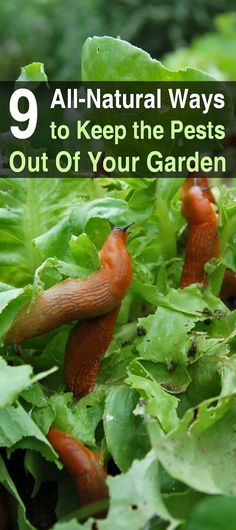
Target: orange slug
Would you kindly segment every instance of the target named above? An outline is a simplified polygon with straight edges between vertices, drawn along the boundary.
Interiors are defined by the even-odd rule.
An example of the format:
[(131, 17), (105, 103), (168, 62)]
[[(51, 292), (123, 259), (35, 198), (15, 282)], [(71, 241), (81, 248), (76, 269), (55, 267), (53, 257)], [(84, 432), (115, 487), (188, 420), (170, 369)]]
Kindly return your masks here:
[(53, 427), (51, 427), (48, 433), (47, 438), (57, 453), (67, 469), (75, 481), (78, 493), (80, 506), (81, 507), (109, 498), (108, 488), (106, 482), (106, 472), (101, 462), (100, 455), (98, 454), (94, 453), (73, 437)]
[(69, 278), (54, 286), (38, 294), (34, 302), (23, 307), (8, 331), (5, 338), (5, 344), (13, 342), (19, 344), (25, 340), (45, 333), (59, 326), (74, 320), (81, 320), (96, 317), (107, 313), (120, 305), (121, 301), (129, 287), (132, 279), (132, 266), (130, 257), (125, 245), (127, 238), (127, 228), (118, 228), (114, 227), (105, 242), (100, 253), (100, 262), (101, 266), (100, 270), (86, 278), (75, 279)]
[(88, 393), (95, 387), (96, 379), (100, 366), (101, 358), (106, 351), (112, 339), (115, 323), (120, 307), (119, 306), (106, 314), (83, 321), (77, 324), (72, 330), (69, 337), (66, 348), (64, 370), (67, 389), (72, 391), (75, 398), (79, 398)]
[(199, 177), (195, 177), (191, 176), (193, 177), (187, 177), (181, 189), (181, 193), (182, 199), (186, 196), (189, 190), (195, 185), (199, 186), (202, 189), (204, 197), (206, 197), (212, 204), (216, 204), (216, 201), (214, 196), (211, 190), (209, 185), (208, 178), (203, 176)]
[(181, 288), (185, 287), (193, 283), (200, 283), (207, 284), (207, 278), (204, 269), (205, 264), (213, 257), (219, 257), (220, 252), (218, 232), (217, 231), (217, 215), (212, 206), (209, 198), (205, 195), (206, 191), (201, 189), (200, 185), (193, 185), (186, 190), (188, 183), (182, 191), (182, 212), (188, 223), (188, 235), (185, 259), (181, 279)]

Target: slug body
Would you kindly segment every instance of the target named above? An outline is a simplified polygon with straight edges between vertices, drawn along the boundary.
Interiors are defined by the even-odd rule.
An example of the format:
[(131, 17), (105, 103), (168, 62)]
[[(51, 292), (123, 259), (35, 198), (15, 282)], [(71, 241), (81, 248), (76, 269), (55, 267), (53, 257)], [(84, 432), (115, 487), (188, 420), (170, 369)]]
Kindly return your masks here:
[(203, 190), (198, 186), (194, 185), (186, 191), (186, 187), (183, 191), (182, 196), (182, 212), (188, 223), (188, 235), (185, 259), (184, 265), (181, 278), (181, 288), (185, 287), (193, 283), (200, 283), (207, 284), (207, 277), (204, 268), (205, 264), (213, 257), (219, 257), (220, 252), (219, 243), (219, 239), (217, 231), (217, 215), (212, 206), (210, 201)]
[(99, 455), (92, 452), (77, 440), (71, 436), (53, 427), (51, 427), (47, 436), (49, 441), (57, 453), (67, 469), (75, 481), (78, 493), (80, 505), (81, 507), (103, 500), (108, 499), (109, 495), (106, 483), (106, 472), (101, 462)]
[(37, 295), (33, 305), (28, 304), (22, 308), (6, 335), (5, 340), (5, 344), (13, 342), (19, 344), (25, 340), (45, 333), (59, 326), (74, 320), (81, 320), (96, 317), (104, 314), (119, 306), (122, 299), (126, 293), (132, 279), (132, 266), (129, 254), (125, 246), (127, 237), (127, 233), (125, 229), (114, 228), (106, 240), (100, 253), (101, 270), (84, 279), (67, 279), (60, 283)]
[(181, 193), (182, 199), (187, 195), (189, 191), (194, 185), (198, 186), (202, 190), (204, 197), (208, 199), (212, 204), (216, 204), (216, 201), (214, 196), (210, 188), (208, 178), (206, 177), (187, 177), (181, 189)]
[(66, 348), (64, 370), (67, 389), (72, 391), (75, 398), (79, 398), (88, 393), (94, 388), (102, 357), (106, 351), (112, 339), (115, 323), (120, 308), (119, 306), (110, 312), (104, 315), (78, 323), (72, 330), (69, 337)]

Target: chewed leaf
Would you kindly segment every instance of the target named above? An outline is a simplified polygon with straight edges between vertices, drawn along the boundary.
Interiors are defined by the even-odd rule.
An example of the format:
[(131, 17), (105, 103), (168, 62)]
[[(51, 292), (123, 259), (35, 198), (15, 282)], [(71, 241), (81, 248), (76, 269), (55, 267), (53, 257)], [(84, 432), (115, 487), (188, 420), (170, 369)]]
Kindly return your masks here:
[(38, 81), (36, 82), (43, 81), (47, 81), (48, 79), (44, 69), (44, 64), (39, 62), (34, 62), (22, 68), (21, 69), (21, 73), (17, 81)]
[(144, 327), (146, 331), (146, 335), (141, 339), (138, 348), (139, 353), (142, 358), (165, 363), (169, 363), (173, 360), (178, 363), (185, 364), (187, 363), (187, 351), (190, 345), (190, 340), (188, 334), (195, 325), (195, 320), (194, 316), (188, 316), (181, 313), (173, 311), (169, 309), (160, 307), (157, 310), (155, 314), (139, 320), (140, 325)]
[(171, 475), (199, 491), (212, 494), (236, 495), (236, 466), (235, 459), (236, 441), (235, 430), (236, 410), (234, 401), (232, 397), (220, 398), (216, 406), (214, 399), (204, 402), (197, 408), (193, 410), (188, 410), (177, 429), (166, 436), (156, 421), (150, 420), (148, 427), (152, 445), (156, 451), (157, 457), (165, 468)]
[(162, 500), (159, 488), (159, 476), (158, 463), (156, 459), (154, 451), (150, 451), (143, 460), (134, 462), (128, 472), (116, 477), (110, 477), (108, 480), (110, 495), (110, 508), (107, 519), (98, 523), (98, 530), (121, 530), (125, 529), (140, 530), (156, 514), (161, 520), (166, 522), (166, 530), (173, 530), (178, 526), (179, 522), (172, 517), (168, 512)]
[[(105, 389), (102, 387), (97, 387), (94, 391), (77, 402), (73, 401), (72, 394), (66, 393), (58, 393), (53, 396), (51, 396), (49, 404), (53, 409), (55, 416), (53, 423), (54, 426), (78, 439), (83, 443), (91, 447), (96, 446), (95, 435), (95, 431), (98, 424), (102, 418), (105, 395)], [(40, 410), (34, 414), (40, 414)]]
[(168, 432), (174, 429), (178, 426), (179, 421), (176, 410), (178, 405), (178, 399), (172, 395), (166, 392), (150, 373), (147, 372), (139, 362), (135, 361), (129, 366), (129, 374), (126, 381), (132, 388), (137, 390), (140, 394), (140, 396), (146, 404), (146, 411), (153, 417), (157, 417), (164, 431)]
[(105, 36), (106, 37), (95, 37), (87, 39), (82, 50), (82, 77), (83, 81), (187, 81), (206, 81), (213, 80), (212, 76), (196, 69), (192, 68), (176, 71), (172, 71), (163, 66), (160, 62), (151, 58), (150, 55), (141, 49), (134, 46), (123, 40)]
[[(107, 219), (111, 221), (117, 226), (125, 226), (127, 220), (128, 210), (128, 205), (126, 201), (120, 199), (108, 198), (101, 199), (99, 198), (81, 205), (79, 211), (74, 213), (72, 216), (72, 224), (82, 231), (86, 226), (87, 222), (92, 218), (103, 218)], [(128, 223), (130, 220), (128, 216)]]

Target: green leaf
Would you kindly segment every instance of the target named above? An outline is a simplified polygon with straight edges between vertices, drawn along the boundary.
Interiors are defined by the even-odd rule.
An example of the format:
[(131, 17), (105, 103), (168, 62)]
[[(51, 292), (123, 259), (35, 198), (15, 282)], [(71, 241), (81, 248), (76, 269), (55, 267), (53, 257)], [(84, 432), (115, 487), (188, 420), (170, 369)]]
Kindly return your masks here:
[[(69, 250), (68, 242), (71, 235), (70, 226), (67, 216), (78, 205), (78, 197), (84, 197), (87, 187), (86, 178), (82, 184), (79, 179), (67, 178), (0, 178), (0, 185), (0, 206), (2, 214), (0, 218), (0, 237), (2, 257), (8, 252), (8, 258), (0, 261), (0, 270), (1, 280), (20, 287), (32, 281), (35, 270), (46, 258), (55, 256), (64, 259)], [(56, 244), (55, 226), (58, 223), (63, 225), (63, 233)], [(36, 238), (46, 233), (52, 228), (50, 239), (48, 235), (44, 243)]]
[(205, 499), (194, 508), (186, 527), (186, 530), (231, 530), (235, 530), (236, 508), (236, 497), (217, 497), (213, 496), (215, 497)]
[(146, 429), (143, 418), (134, 415), (134, 410), (138, 401), (138, 394), (133, 390), (124, 385), (119, 386), (110, 390), (106, 398), (103, 420), (108, 449), (117, 465), (123, 472), (128, 470), (134, 459), (140, 459), (144, 457), (150, 447)]
[(36, 530), (35, 527), (30, 524), (26, 517), (26, 509), (22, 500), (18, 493), (14, 483), (9, 474), (5, 464), (1, 456), (0, 457), (0, 481), (9, 492), (16, 500), (18, 505), (17, 510), (17, 519), (19, 526), (19, 530)]
[(236, 394), (236, 355), (234, 355), (228, 358), (226, 357), (222, 359), (221, 360), (219, 367), (221, 374), (222, 383), (221, 396), (227, 396), (232, 394)]
[(120, 39), (104, 36), (106, 37), (98, 37), (88, 38), (85, 43), (82, 50), (82, 80), (85, 81), (182, 81), (203, 81), (212, 80), (212, 77), (196, 69), (189, 68), (184, 70), (175, 72), (167, 69), (158, 61), (151, 58), (149, 54), (142, 50)]
[(109, 477), (108, 483), (110, 494), (110, 509), (106, 520), (98, 522), (98, 530), (121, 530), (125, 529), (140, 530), (154, 515), (158, 515), (160, 519), (167, 522), (167, 530), (173, 530), (178, 525), (178, 521), (171, 517), (164, 505), (159, 488), (159, 475), (158, 464), (153, 451), (150, 451), (143, 460), (134, 462), (128, 472), (116, 477)]
[[(51, 258), (49, 257), (39, 266), (35, 272), (34, 279), (34, 289), (42, 290), (43, 289), (47, 289), (66, 278), (75, 278), (87, 276), (92, 272), (94, 272), (94, 266), (92, 269), (92, 264), (90, 264), (91, 270), (83, 266), (79, 266), (72, 262), (63, 261), (56, 258)], [(84, 257), (85, 261), (86, 259), (85, 255)]]
[[(203, 499), (205, 495), (201, 493), (194, 490), (188, 489), (185, 491), (180, 491), (174, 492), (175, 487), (173, 487), (173, 492), (169, 494), (164, 494), (163, 499), (168, 510), (174, 517), (178, 519), (183, 520), (187, 519), (192, 512), (197, 503)], [(198, 530), (202, 530), (200, 526)]]
[[(192, 406), (199, 404), (203, 400), (220, 394), (221, 388), (219, 370), (219, 365), (222, 361), (220, 350), (216, 355), (212, 350), (208, 351), (202, 352), (202, 357), (198, 361), (193, 363), (188, 369), (191, 381), (187, 391), (187, 394), (190, 400)], [(202, 341), (202, 347), (207, 346), (207, 339)], [(222, 347), (222, 354), (226, 353)], [(199, 351), (200, 346), (197, 346), (197, 351)]]
[(176, 411), (178, 404), (178, 399), (172, 395), (167, 393), (155, 379), (144, 368), (139, 362), (133, 361), (129, 367), (128, 373), (129, 373), (128, 377), (126, 381), (132, 388), (137, 390), (145, 401), (146, 405), (146, 411), (152, 416), (157, 418), (165, 431), (167, 432), (176, 428), (179, 422)]
[(12, 323), (15, 317), (19, 311), (25, 304), (29, 300), (32, 293), (31, 287), (26, 287), (25, 289), (13, 288), (1, 291), (0, 294), (0, 319), (1, 317), (0, 324), (0, 340), (2, 339)]
[(72, 234), (71, 226), (68, 218), (66, 217), (61, 221), (60, 221), (51, 228), (46, 232), (39, 236), (34, 239), (34, 245), (39, 253), (42, 260), (55, 256), (60, 259), (64, 258), (68, 258), (69, 254), (69, 247), (68, 243)]
[(33, 408), (32, 414), (32, 418), (35, 423), (42, 433), (47, 434), (55, 418), (55, 412), (49, 402), (47, 405), (42, 406)]
[(30, 386), (37, 381), (52, 373), (57, 369), (53, 368), (40, 374), (33, 376), (33, 371), (32, 367), (28, 365), (18, 366), (8, 366), (5, 360), (0, 357), (0, 386), (1, 390), (0, 399), (0, 408), (3, 408), (13, 403), (24, 389)]
[(143, 189), (135, 190), (133, 194), (128, 203), (129, 208), (134, 215), (133, 220), (135, 222), (147, 219), (151, 215), (155, 205), (156, 195), (156, 190), (157, 186), (155, 181), (145, 187), (145, 194)]
[(32, 386), (27, 388), (23, 391), (21, 392), (21, 396), (26, 402), (38, 407), (46, 405), (48, 403), (48, 399), (46, 396), (42, 386), (38, 383), (36, 383)]
[(236, 438), (234, 429), (236, 414), (235, 402), (229, 397), (223, 397), (217, 403), (214, 399), (206, 401), (199, 405), (197, 409), (189, 409), (181, 421), (179, 427), (166, 436), (156, 421), (149, 421), (148, 428), (152, 445), (155, 449), (158, 458), (169, 474), (199, 491), (212, 494), (234, 495), (236, 491), (236, 466), (235, 462)]
[(0, 285), (4, 287), (1, 289), (0, 296), (0, 310), (1, 312), (7, 307), (11, 300), (15, 300), (14, 299), (19, 297), (20, 295), (24, 293), (24, 289), (15, 289), (10, 286), (6, 286), (3, 284)]
[(40, 454), (35, 451), (28, 449), (26, 452), (24, 460), (24, 468), (26, 472), (31, 474), (34, 479), (34, 487), (32, 492), (31, 497), (34, 498), (38, 492), (43, 482), (47, 481), (50, 476), (50, 481), (57, 480), (58, 478), (58, 471), (56, 467), (51, 463), (42, 458)]
[(56, 515), (58, 520), (64, 519), (69, 520), (73, 517), (71, 515), (72, 511), (74, 516), (78, 509), (78, 493), (75, 481), (71, 480), (71, 477), (65, 467), (57, 477), (58, 485), (58, 500), (56, 510)]
[(199, 319), (205, 320), (207, 315), (203, 313), (206, 307), (210, 312), (221, 311), (227, 314), (228, 310), (218, 297), (214, 296), (209, 289), (204, 290), (200, 287), (194, 284), (182, 289), (176, 289), (170, 288), (165, 296), (161, 294), (156, 286), (141, 282), (135, 278), (132, 284), (132, 291), (140, 296), (145, 300), (155, 306), (159, 305), (188, 315), (193, 315)]
[(94, 391), (80, 400), (76, 404), (73, 400), (72, 394), (66, 393), (53, 395), (50, 399), (50, 405), (51, 405), (55, 415), (55, 419), (53, 421), (53, 425), (59, 429), (72, 435), (83, 443), (92, 447), (96, 446), (95, 435), (95, 431), (98, 424), (102, 417), (105, 394), (105, 389), (102, 387), (96, 387)]
[(89, 237), (86, 233), (82, 233), (77, 237), (72, 235), (69, 245), (74, 259), (78, 265), (87, 269), (89, 273), (96, 271), (95, 270), (100, 268), (100, 264), (99, 259), (96, 248)]
[(81, 205), (78, 211), (73, 213), (72, 217), (71, 215), (72, 224), (80, 233), (84, 230), (89, 220), (93, 218), (103, 218), (109, 220), (114, 224), (119, 227), (126, 226), (127, 223), (133, 222), (133, 217), (131, 217), (131, 213), (129, 211), (127, 202), (123, 200), (119, 199), (111, 198), (107, 197), (100, 199), (96, 199), (90, 202), (87, 202)]
[[(116, 385), (124, 382), (124, 380), (127, 374), (127, 368), (129, 364), (134, 358), (134, 354), (132, 350), (132, 346), (127, 345), (120, 348), (117, 343), (117, 333), (115, 336), (106, 353), (106, 355), (101, 364), (101, 368), (98, 377), (97, 382), (103, 384), (110, 386)], [(130, 325), (128, 323), (128, 330), (125, 330), (123, 325), (124, 335), (125, 337), (123, 343), (126, 341), (126, 337), (129, 338), (128, 335), (130, 329)], [(134, 331), (133, 325), (131, 328), (131, 341), (136, 331), (136, 326)], [(122, 333), (121, 340), (122, 340), (123, 335)], [(118, 336), (119, 338), (119, 331)]]
[(20, 404), (15, 405), (17, 406), (8, 406), (0, 410), (0, 447), (5, 447), (9, 448), (9, 454), (18, 448), (29, 448), (38, 451), (48, 460), (57, 462), (57, 456), (56, 454), (45, 437), (31, 418)]
[(190, 345), (190, 340), (188, 334), (195, 325), (195, 319), (192, 315), (187, 316), (179, 312), (176, 312), (166, 308), (159, 307), (154, 315), (150, 315), (139, 320), (139, 324), (146, 330), (146, 335), (142, 337), (137, 347), (140, 356), (144, 359), (156, 361), (170, 364), (173, 360), (178, 363), (185, 364), (187, 363), (187, 356), (186, 354)]
[(172, 220), (171, 221), (167, 207), (160, 197), (158, 197), (156, 203), (156, 216), (158, 220), (160, 228), (163, 238), (163, 243), (162, 252), (165, 258), (169, 259), (173, 258), (176, 254), (176, 241), (175, 226)]
[(136, 370), (136, 368), (140, 367), (144, 368), (145, 372), (149, 377), (152, 376), (156, 382), (160, 384), (163, 389), (170, 393), (175, 394), (180, 394), (187, 389), (191, 379), (187, 370), (183, 365), (178, 365), (175, 361), (169, 364), (163, 363), (158, 363), (141, 359), (139, 359), (130, 364), (128, 370), (131, 371)]
[(22, 68), (21, 69), (21, 73), (17, 81), (24, 81), (47, 81), (48, 79), (46, 74), (44, 70), (44, 64), (39, 62), (34, 62)]

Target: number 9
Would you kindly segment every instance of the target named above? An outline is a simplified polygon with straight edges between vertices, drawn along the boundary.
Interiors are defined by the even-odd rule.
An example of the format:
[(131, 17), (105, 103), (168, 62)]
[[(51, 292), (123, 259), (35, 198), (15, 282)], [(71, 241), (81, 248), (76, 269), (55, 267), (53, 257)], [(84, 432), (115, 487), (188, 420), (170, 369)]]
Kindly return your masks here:
[[(28, 125), (26, 129), (22, 130), (17, 126), (10, 126), (11, 132), (15, 138), (22, 139), (26, 139), (32, 136), (36, 128), (38, 114), (37, 101), (33, 93), (29, 89), (23, 88), (14, 91), (10, 99), (9, 107), (12, 118), (17, 121), (22, 123), (28, 121)], [(24, 113), (19, 110), (19, 101), (22, 97), (28, 99), (28, 110)]]

